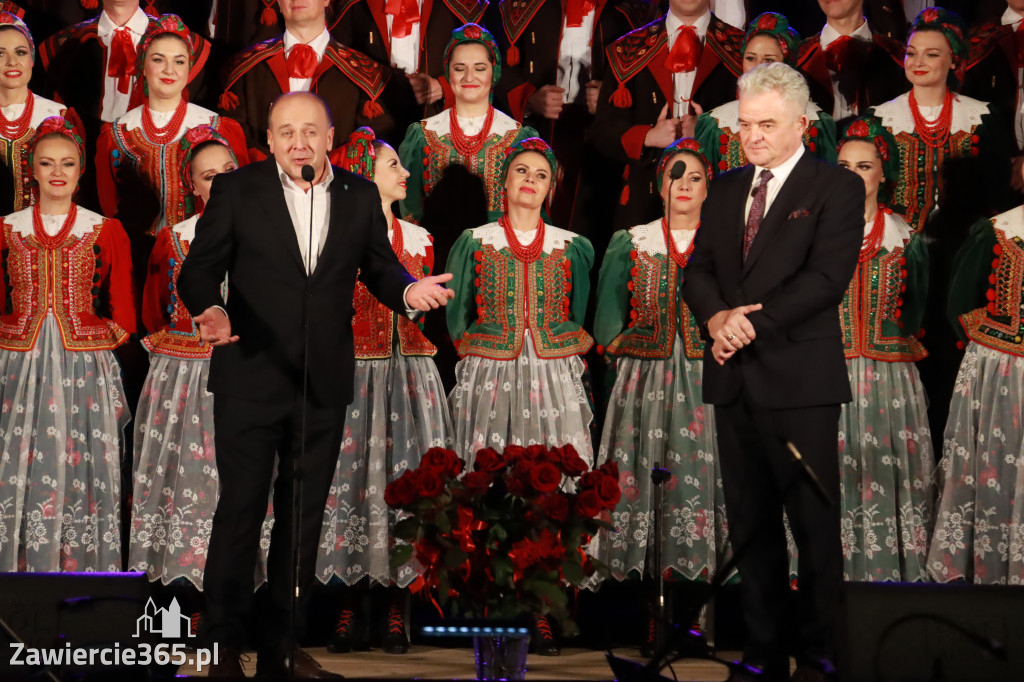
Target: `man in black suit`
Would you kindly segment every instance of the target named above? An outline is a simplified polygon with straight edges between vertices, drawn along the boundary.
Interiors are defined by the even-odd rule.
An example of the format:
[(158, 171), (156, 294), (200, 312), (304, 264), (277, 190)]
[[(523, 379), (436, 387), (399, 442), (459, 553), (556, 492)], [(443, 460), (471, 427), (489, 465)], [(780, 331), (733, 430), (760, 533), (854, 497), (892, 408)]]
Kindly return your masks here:
[[(293, 485), (305, 418), (305, 455), (301, 458), (302, 494), (299, 582), (304, 605), (311, 584), (324, 507), (341, 445), (345, 406), (351, 401), (354, 356), (351, 326), (353, 290), (357, 276), (384, 305), (409, 314), (443, 306), (453, 293), (441, 286), (451, 275), (412, 279), (392, 251), (376, 185), (328, 163), (334, 133), (326, 103), (308, 92), (280, 96), (271, 107), (268, 142), (273, 157), (217, 178), (177, 284), (183, 300), (199, 325), (202, 338), (214, 345), (208, 386), (215, 396), (215, 446), (221, 493), (214, 519), (204, 582), (210, 638), (222, 646), (221, 675), (240, 675), (239, 656), (251, 610), (260, 528), (265, 513), (276, 456), (281, 456), (273, 497), (275, 520), (268, 563), (269, 606), (264, 610), (257, 666), (258, 677), (282, 680), (291, 655), (301, 678), (335, 679), (300, 650), (287, 650), (293, 572), (291, 542)], [(306, 164), (315, 171), (313, 183), (301, 179)], [(222, 300), (220, 286), (228, 275), (228, 302)], [(300, 605), (296, 620), (300, 636), (305, 610)], [(308, 369), (308, 398), (303, 402), (305, 365)]]
[[(841, 403), (851, 401), (838, 310), (858, 259), (863, 230), (863, 185), (854, 174), (814, 158), (801, 144), (808, 121), (803, 114), (810, 93), (802, 75), (783, 63), (761, 65), (740, 78), (739, 116), (741, 141), (750, 164), (717, 178), (703, 211), (703, 225), (687, 268), (683, 296), (699, 320), (704, 321), (709, 342), (704, 361), (703, 400), (715, 406), (722, 476), (732, 545), (746, 550), (740, 561), (747, 640), (743, 659), (763, 672), (756, 679), (789, 679), (786, 634), (788, 559), (782, 512), (785, 507), (799, 551), (799, 640), (796, 652), (801, 680), (829, 679), (832, 674), (832, 632), (842, 580), (839, 509), (838, 421)], [(828, 501), (801, 474), (783, 444), (793, 442), (824, 487)], [(738, 671), (729, 679), (746, 679), (749, 673)]]

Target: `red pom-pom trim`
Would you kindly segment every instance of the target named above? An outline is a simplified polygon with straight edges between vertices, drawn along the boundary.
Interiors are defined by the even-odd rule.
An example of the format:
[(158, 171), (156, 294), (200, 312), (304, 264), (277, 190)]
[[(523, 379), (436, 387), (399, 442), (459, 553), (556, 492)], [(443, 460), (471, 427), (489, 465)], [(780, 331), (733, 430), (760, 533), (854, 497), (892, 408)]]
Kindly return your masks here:
[(224, 111), (232, 111), (239, 106), (239, 98), (234, 92), (227, 91), (222, 94), (218, 100), (218, 107)]
[(620, 81), (616, 89), (611, 96), (610, 101), (616, 108), (630, 108), (632, 105), (632, 98), (630, 93), (623, 82)]
[(506, 57), (506, 61), (508, 65), (513, 66), (517, 65), (520, 60), (520, 53), (516, 45), (513, 44), (507, 51)]
[(261, 24), (265, 26), (275, 26), (278, 22), (277, 12), (270, 6), (264, 8), (261, 14)]
[(374, 100), (369, 100), (363, 104), (362, 112), (364, 117), (369, 119), (376, 118), (383, 115), (384, 111), (380, 104)]

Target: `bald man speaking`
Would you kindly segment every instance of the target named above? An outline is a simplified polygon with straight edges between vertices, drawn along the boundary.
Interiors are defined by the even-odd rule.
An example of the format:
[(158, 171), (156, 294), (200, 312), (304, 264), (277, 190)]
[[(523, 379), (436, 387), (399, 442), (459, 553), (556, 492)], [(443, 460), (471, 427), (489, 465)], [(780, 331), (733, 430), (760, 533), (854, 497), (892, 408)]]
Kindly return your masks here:
[[(311, 93), (292, 93), (279, 97), (271, 107), (267, 142), (273, 157), (217, 177), (178, 281), (180, 294), (205, 340), (214, 345), (208, 389), (214, 393), (216, 462), (221, 484), (204, 578), (209, 638), (221, 646), (220, 662), (210, 673), (238, 677), (246, 624), (253, 616), (254, 567), (277, 454), (281, 460), (274, 488), (275, 519), (268, 562), (269, 603), (258, 615), (259, 630), (257, 675), (266, 679), (282, 679), (293, 656), (297, 678), (337, 679), (300, 650), (289, 651), (288, 624), (292, 590), (292, 493), (305, 413), (305, 453), (301, 460), (302, 484), (299, 585), (304, 598), (312, 583), (322, 517), (342, 438), (345, 406), (351, 401), (354, 356), (351, 326), (353, 291), (357, 276), (382, 303), (403, 314), (444, 306), (454, 293), (443, 286), (450, 274), (414, 280), (391, 250), (376, 185), (328, 163), (334, 132), (326, 104)], [(300, 634), (305, 615), (305, 597), (295, 618)], [(225, 275), (229, 279), (226, 303), (220, 294)], [(307, 399), (303, 400), (304, 377), (308, 380)]]

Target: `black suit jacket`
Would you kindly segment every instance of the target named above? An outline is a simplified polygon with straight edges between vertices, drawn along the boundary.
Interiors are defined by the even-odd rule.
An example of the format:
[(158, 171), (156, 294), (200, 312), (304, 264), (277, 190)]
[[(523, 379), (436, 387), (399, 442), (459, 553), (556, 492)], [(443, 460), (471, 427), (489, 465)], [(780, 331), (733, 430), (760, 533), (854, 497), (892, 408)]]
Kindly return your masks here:
[[(404, 313), (404, 290), (414, 280), (399, 262), (387, 240), (387, 227), (375, 184), (336, 167), (330, 190), (330, 218), (327, 236), (311, 279), (308, 297), (306, 273), (273, 157), (215, 178), (210, 201), (196, 228), (196, 235), (177, 281), (182, 300), (194, 316), (215, 305), (225, 305), (238, 342), (213, 349), (209, 390), (254, 401), (291, 401), (301, 388), (304, 347), (303, 321), (308, 318), (310, 395), (321, 406), (340, 407), (351, 402), (354, 359), (352, 331), (353, 291), (357, 275), (383, 304)], [(222, 302), (220, 288), (226, 273), (229, 287), (227, 303)]]
[(743, 387), (757, 404), (771, 408), (790, 408), (842, 403), (851, 401), (838, 308), (855, 269), (863, 236), (864, 184), (854, 173), (819, 160), (805, 151), (766, 213), (745, 263), (742, 258), (742, 243), (745, 226), (745, 203), (755, 175), (750, 164), (716, 178), (702, 212), (702, 226), (685, 273), (683, 296), (698, 320), (706, 321), (717, 312), (746, 304), (763, 303), (763, 309), (748, 316), (756, 331), (756, 340), (720, 366), (713, 358), (709, 342), (704, 359), (703, 400), (709, 404), (727, 404), (737, 399)]

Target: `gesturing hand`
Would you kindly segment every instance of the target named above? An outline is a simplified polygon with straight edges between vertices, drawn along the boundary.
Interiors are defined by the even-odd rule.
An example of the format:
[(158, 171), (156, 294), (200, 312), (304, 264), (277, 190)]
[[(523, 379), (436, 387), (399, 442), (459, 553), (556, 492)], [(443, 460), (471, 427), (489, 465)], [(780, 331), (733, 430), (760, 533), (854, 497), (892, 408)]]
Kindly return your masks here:
[(439, 100), (443, 97), (443, 90), (439, 81), (426, 74), (415, 72), (406, 75), (413, 89), (418, 105), (424, 105), (429, 104)]
[(756, 336), (754, 328), (745, 315), (762, 309), (762, 305), (758, 303), (721, 311), (717, 313), (708, 320), (708, 330), (712, 340), (723, 347), (734, 352), (753, 342)]
[(219, 346), (237, 342), (240, 337), (236, 335), (232, 336), (230, 320), (224, 311), (217, 307), (210, 307), (201, 314), (193, 318), (194, 323), (199, 325), (200, 336), (202, 340), (215, 346)]
[(450, 273), (444, 273), (439, 275), (424, 277), (408, 288), (406, 295), (406, 305), (410, 308), (424, 312), (446, 305), (449, 300), (455, 296), (454, 291), (444, 287), (443, 283), (450, 281), (454, 276)]
[(563, 97), (564, 89), (554, 85), (545, 85), (528, 97), (527, 101), (530, 109), (545, 118), (553, 120), (558, 119), (562, 109), (564, 101)]
[(593, 115), (596, 111), (599, 99), (599, 95), (602, 82), (598, 80), (591, 80), (585, 83), (585, 90), (586, 106), (589, 113)]

